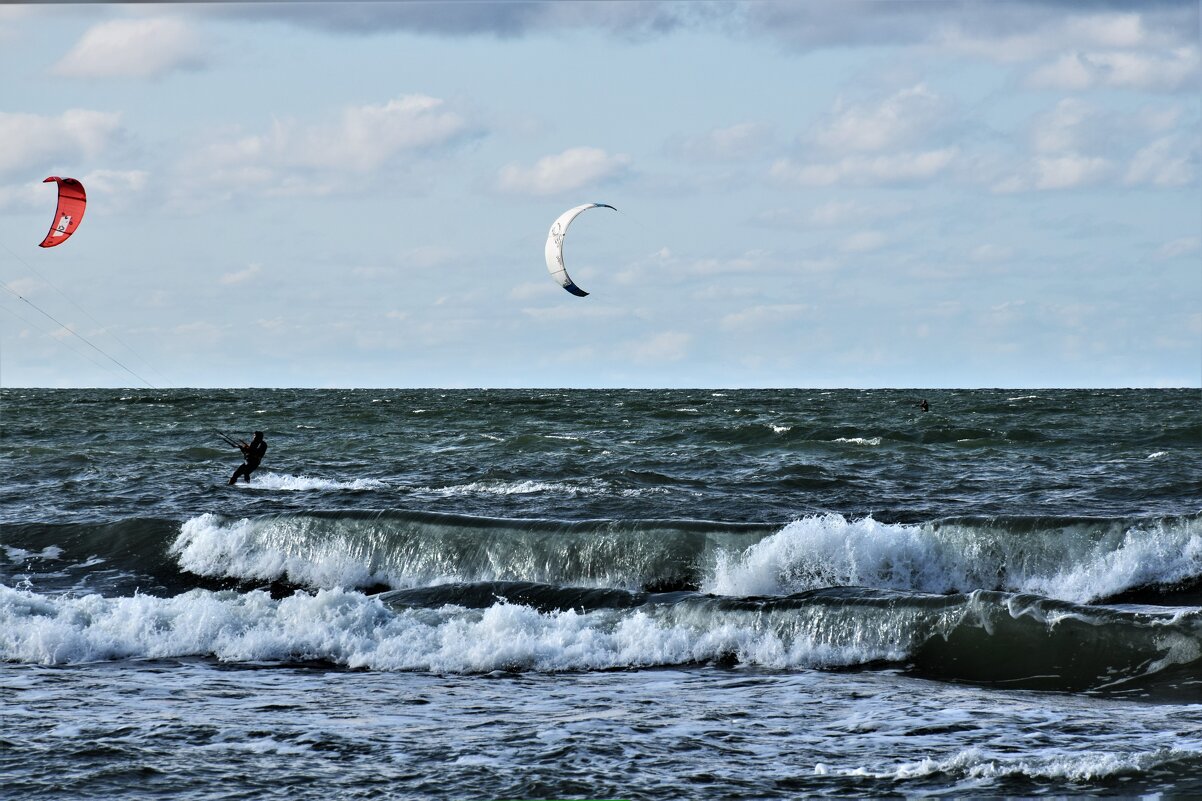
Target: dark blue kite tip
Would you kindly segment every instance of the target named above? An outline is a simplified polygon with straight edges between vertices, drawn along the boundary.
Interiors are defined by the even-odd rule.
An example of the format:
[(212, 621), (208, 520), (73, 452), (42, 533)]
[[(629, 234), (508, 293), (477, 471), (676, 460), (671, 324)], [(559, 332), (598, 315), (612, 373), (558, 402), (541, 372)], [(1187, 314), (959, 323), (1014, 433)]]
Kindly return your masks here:
[(564, 285), (565, 290), (574, 295), (580, 297), (586, 297), (589, 293), (579, 288), (573, 283), (569, 281), (566, 285)]
[(617, 211), (616, 207), (614, 207), (608, 204), (602, 203), (594, 203), (594, 206), (599, 207), (609, 208), (613, 210)]

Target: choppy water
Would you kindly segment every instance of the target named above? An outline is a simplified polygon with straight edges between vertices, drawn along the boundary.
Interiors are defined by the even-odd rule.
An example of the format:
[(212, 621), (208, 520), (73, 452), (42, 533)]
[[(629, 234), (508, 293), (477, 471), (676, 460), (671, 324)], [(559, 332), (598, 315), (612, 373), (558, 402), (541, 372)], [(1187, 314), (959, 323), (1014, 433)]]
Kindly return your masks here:
[[(617, 797), (773, 798), (824, 795), (1202, 794), (1202, 395), (1197, 391), (877, 391), (3, 390), (0, 438), (0, 794), (13, 797), (386, 798)], [(270, 451), (251, 485), (224, 486), (239, 460), (214, 431), (245, 437), (264, 429)]]

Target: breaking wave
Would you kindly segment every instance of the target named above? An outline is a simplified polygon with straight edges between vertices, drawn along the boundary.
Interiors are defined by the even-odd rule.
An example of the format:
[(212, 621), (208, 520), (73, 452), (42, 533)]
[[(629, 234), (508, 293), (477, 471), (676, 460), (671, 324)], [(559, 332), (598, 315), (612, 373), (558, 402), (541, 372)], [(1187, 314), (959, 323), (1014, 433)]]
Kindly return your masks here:
[[(1059, 690), (1109, 690), (1174, 669), (1196, 670), (1202, 660), (1202, 611), (1146, 614), (1077, 606), (1027, 596), (980, 592), (950, 596), (903, 595), (864, 590), (828, 590), (775, 599), (722, 599), (691, 593), (652, 594), (574, 607), (570, 595), (533, 605), (522, 602), (522, 594), (541, 588), (499, 584), (477, 591), (481, 604), (412, 605), (402, 593), (369, 596), (352, 590), (324, 590), (274, 599), (268, 593), (196, 590), (172, 597), (45, 596), (0, 585), (0, 659), (22, 663), (69, 664), (116, 659), (212, 657), (229, 663), (323, 661), (352, 668), (469, 673), (511, 670), (549, 672), (736, 662), (772, 669), (831, 668), (905, 662), (916, 673), (949, 680), (988, 682)], [(551, 595), (565, 590), (543, 587)]]
[(869, 517), (853, 521), (836, 514), (806, 517), (779, 528), (671, 521), (606, 521), (573, 524), (387, 513), (371, 517), (296, 515), (234, 520), (209, 514), (185, 522), (170, 549), (183, 569), (199, 575), (258, 580), (281, 580), (316, 588), (386, 586), (397, 588), (454, 582), (523, 581), (621, 589), (688, 588), (725, 596), (782, 595), (830, 587), (853, 586), (928, 593), (964, 592), (981, 589), (1034, 594), (1079, 603), (1097, 602), (1131, 592), (1196, 588), (1202, 578), (1202, 521), (1198, 517), (1125, 521), (951, 521), (913, 525), (880, 523)]
[(112, 574), (152, 574), (166, 592), (211, 586), (198, 579), (232, 581), (228, 586), (280, 582), (311, 589), (384, 587), (398, 589), (453, 583), (519, 581), (622, 590), (693, 590), (728, 597), (780, 596), (833, 587), (865, 587), (883, 590), (940, 594), (983, 590), (1033, 594), (1075, 603), (1117, 602), (1198, 603), (1202, 595), (1202, 516), (1122, 519), (966, 519), (907, 524), (829, 514), (808, 516), (782, 526), (675, 520), (606, 520), (575, 522), (488, 518), (400, 511), (371, 513), (286, 513), (243, 518), (206, 513), (182, 522), (138, 518), (106, 524), (12, 524), (0, 534), (0, 579), (16, 584), (28, 580), (50, 587), (73, 586), (49, 582), (49, 575), (100, 573), (86, 566), (97, 560)]

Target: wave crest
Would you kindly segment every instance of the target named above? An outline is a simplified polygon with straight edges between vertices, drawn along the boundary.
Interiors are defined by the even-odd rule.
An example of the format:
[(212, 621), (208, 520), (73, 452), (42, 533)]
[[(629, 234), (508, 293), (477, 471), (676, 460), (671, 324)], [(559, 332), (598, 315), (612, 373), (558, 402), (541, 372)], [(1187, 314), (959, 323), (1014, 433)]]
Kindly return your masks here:
[(1081, 604), (1110, 598), (1132, 590), (1197, 582), (1202, 575), (1202, 521), (1198, 518), (1141, 521), (1065, 522), (1032, 527), (1024, 532), (1004, 523), (953, 522), (914, 525), (879, 523), (870, 517), (853, 521), (834, 514), (809, 517), (792, 522), (778, 532), (740, 551), (724, 550), (717, 554), (713, 570), (702, 586), (708, 592), (726, 595), (782, 595), (831, 586), (858, 586), (933, 593), (962, 592), (978, 588), (1037, 594)]

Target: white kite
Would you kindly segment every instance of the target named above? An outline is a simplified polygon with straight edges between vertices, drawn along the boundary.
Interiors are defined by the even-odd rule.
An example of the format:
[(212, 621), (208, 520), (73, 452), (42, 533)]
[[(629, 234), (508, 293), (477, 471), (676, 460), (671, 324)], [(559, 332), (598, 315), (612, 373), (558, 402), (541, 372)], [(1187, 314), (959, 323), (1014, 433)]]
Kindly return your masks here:
[(551, 226), (545, 248), (546, 263), (551, 276), (566, 290), (576, 296), (583, 297), (589, 294), (573, 283), (566, 270), (563, 258), (563, 242), (569, 225), (577, 216), (587, 209), (601, 207), (616, 210), (616, 208), (607, 204), (597, 203), (588, 203), (570, 209), (559, 216)]

